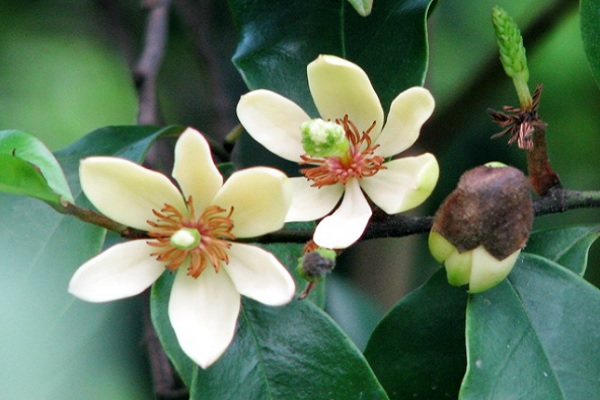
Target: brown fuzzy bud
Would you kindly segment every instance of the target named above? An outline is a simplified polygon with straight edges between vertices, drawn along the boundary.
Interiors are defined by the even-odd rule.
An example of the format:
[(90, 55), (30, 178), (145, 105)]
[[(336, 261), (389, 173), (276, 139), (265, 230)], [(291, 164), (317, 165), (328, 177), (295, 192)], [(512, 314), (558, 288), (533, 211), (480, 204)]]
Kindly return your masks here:
[(449, 282), (454, 285), (470, 284), (470, 292), (478, 292), (486, 290), (496, 285), (509, 273), (520, 251), (525, 245), (532, 228), (533, 218), (533, 209), (529, 181), (520, 170), (497, 163), (493, 163), (471, 169), (463, 174), (456, 189), (446, 198), (435, 215), (429, 241), (432, 254), (435, 259), (446, 266)]

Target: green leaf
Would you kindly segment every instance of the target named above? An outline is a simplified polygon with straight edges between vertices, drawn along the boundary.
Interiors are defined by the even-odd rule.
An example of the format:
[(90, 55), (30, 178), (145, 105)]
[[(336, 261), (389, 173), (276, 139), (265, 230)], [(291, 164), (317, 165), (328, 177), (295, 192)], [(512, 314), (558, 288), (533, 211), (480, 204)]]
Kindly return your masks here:
[(0, 190), (5, 192), (35, 197), (53, 204), (58, 204), (60, 196), (72, 202), (74, 200), (61, 167), (48, 148), (34, 136), (25, 132), (14, 130), (0, 131), (0, 163), (2, 167), (0, 173)]
[(565, 267), (582, 276), (587, 268), (588, 250), (593, 243), (600, 235), (600, 225), (580, 225), (576, 226), (533, 232), (528, 241), (525, 251), (532, 254), (537, 254)]
[[(92, 398), (101, 392), (110, 397), (115, 387), (126, 387), (131, 398), (150, 398), (140, 346), (139, 329), (140, 310), (133, 300), (103, 304), (93, 304), (78, 300), (67, 292), (68, 282), (78, 266), (99, 252), (105, 237), (104, 229), (83, 223), (72, 217), (59, 214), (39, 201), (8, 194), (0, 194), (0, 259), (0, 301), (3, 305), (1, 316), (4, 329), (0, 329), (0, 340), (8, 345), (1, 351), (3, 363), (11, 366), (0, 374), (0, 398)], [(79, 188), (78, 177), (79, 158), (91, 155), (121, 155), (139, 162), (153, 141), (162, 134), (175, 133), (175, 128), (167, 129), (148, 127), (113, 127), (94, 131), (80, 141), (57, 153), (57, 158), (63, 166), (77, 203), (88, 206)], [(32, 385), (32, 376), (37, 383)]]
[(235, 341), (222, 359), (209, 369), (197, 371), (191, 393), (191, 399), (237, 399), (241, 400), (298, 398), (315, 400), (344, 399), (388, 399), (359, 351), (326, 314), (309, 302), (295, 301), (285, 307), (267, 307), (252, 301), (244, 301)]
[(580, 10), (581, 22), (580, 22), (582, 38), (585, 52), (597, 84), (600, 84), (600, 1), (596, 0), (581, 0), (580, 5)]
[[(308, 90), (306, 66), (320, 54), (331, 54), (343, 57), (357, 64), (368, 73), (386, 111), (394, 97), (408, 87), (423, 84), (428, 60), (427, 50), (426, 17), (431, 0), (379, 0), (371, 15), (365, 18), (348, 9), (347, 1), (336, 1), (309, 0), (294, 2), (282, 2), (278, 0), (229, 0), (230, 6), (242, 34), (233, 61), (250, 89), (265, 88), (273, 90), (295, 101), (311, 114), (317, 115)], [(356, 4), (370, 1), (351, 1)]]
[(327, 298), (326, 311), (353, 341), (359, 349), (364, 350), (372, 332), (383, 316), (383, 312), (380, 305), (376, 303), (374, 299), (361, 290), (348, 279), (334, 273), (327, 280)]
[(58, 205), (60, 202), (60, 196), (54, 192), (37, 168), (33, 165), (11, 155), (0, 154), (0, 191), (4, 192), (32, 197), (45, 201), (51, 204)]
[(205, 371), (197, 367), (180, 349), (174, 332), (168, 320), (168, 298), (174, 275), (165, 274), (153, 286), (151, 300), (153, 322), (165, 350), (186, 385), (191, 385), (190, 399), (233, 399), (240, 400), (302, 398), (314, 400), (343, 399), (388, 399), (359, 351), (339, 329), (332, 320), (311, 302), (294, 300), (291, 304), (281, 307), (269, 307), (244, 298), (235, 339), (221, 359)]
[(445, 270), (439, 269), (426, 284), (403, 298), (378, 325), (372, 335), (365, 351), (365, 355), (379, 380), (391, 399), (410, 399), (414, 398), (435, 399), (456, 398), (466, 366), (464, 335), (465, 314), (467, 295), (464, 289), (450, 286), (447, 282)]
[(546, 259), (533, 255), (523, 254), (507, 280), (492, 290), (479, 294), (470, 296), (467, 314), (467, 330), (468, 368), (460, 394), (460, 399), (506, 399), (510, 398), (543, 399), (593, 399), (600, 393), (600, 363), (600, 321), (597, 317), (600, 313), (600, 291), (574, 273)]

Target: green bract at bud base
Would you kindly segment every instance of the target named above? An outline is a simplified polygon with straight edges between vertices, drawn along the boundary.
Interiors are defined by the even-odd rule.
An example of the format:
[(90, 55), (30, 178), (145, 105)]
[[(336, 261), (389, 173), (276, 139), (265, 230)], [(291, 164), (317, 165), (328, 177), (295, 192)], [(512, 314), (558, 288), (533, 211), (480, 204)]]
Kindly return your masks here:
[(499, 162), (489, 165), (477, 167), (464, 173), (460, 180), (457, 188), (444, 201), (435, 215), (432, 230), (429, 237), (429, 246), (432, 256), (441, 264), (445, 266), (449, 283), (455, 286), (469, 285), (469, 292), (476, 293), (490, 289), (499, 283), (509, 274), (528, 238), (531, 231), (533, 220), (533, 207), (528, 179), (518, 169), (504, 166)]
[(349, 142), (344, 131), (343, 127), (333, 122), (325, 121), (321, 119), (314, 119), (301, 124), (302, 143), (303, 148), (307, 155), (314, 157), (330, 157), (332, 156), (343, 157), (347, 155), (349, 148)]

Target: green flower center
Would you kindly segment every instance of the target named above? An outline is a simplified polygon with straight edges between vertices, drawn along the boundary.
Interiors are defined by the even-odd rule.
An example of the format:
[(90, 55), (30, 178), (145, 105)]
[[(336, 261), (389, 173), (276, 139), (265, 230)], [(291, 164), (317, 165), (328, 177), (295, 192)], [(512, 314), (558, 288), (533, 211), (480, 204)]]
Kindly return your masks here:
[(348, 152), (350, 145), (345, 133), (343, 127), (336, 123), (325, 121), (321, 119), (315, 119), (301, 124), (302, 141), (303, 147), (307, 155), (314, 157), (327, 157), (334, 156), (341, 157), (345, 156)]
[(312, 187), (321, 187), (340, 183), (344, 185), (351, 179), (358, 179), (375, 175), (379, 170), (387, 168), (383, 166), (384, 158), (374, 154), (379, 145), (373, 145), (370, 134), (375, 125), (375, 121), (366, 131), (360, 132), (354, 123), (346, 116), (342, 119), (337, 119), (333, 122), (327, 122), (319, 119), (310, 121), (302, 125), (303, 146), (306, 153), (301, 158), (300, 165), (311, 165), (300, 170), (308, 180), (313, 181)]
[(180, 249), (186, 250), (190, 250), (196, 247), (201, 241), (201, 236), (198, 230), (194, 228), (182, 228), (177, 231), (171, 236), (170, 241), (173, 246)]

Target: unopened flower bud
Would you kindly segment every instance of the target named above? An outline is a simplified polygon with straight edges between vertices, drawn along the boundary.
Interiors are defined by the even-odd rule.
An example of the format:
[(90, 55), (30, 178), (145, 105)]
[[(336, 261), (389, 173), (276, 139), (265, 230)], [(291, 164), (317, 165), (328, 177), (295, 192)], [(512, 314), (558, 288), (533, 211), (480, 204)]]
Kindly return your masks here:
[(323, 248), (319, 248), (310, 252), (299, 258), (297, 269), (302, 277), (309, 282), (317, 282), (322, 280), (325, 275), (331, 272), (334, 268), (337, 254), (334, 250)]
[(446, 198), (435, 215), (432, 229), (429, 238), (429, 246), (431, 254), (437, 261), (445, 266), (449, 283), (454, 286), (469, 285), (469, 292), (476, 293), (490, 289), (499, 283), (509, 274), (528, 238), (532, 228), (533, 218), (533, 207), (528, 180), (520, 170), (500, 163), (489, 164), (471, 169), (463, 174), (456, 189)]
[(325, 157), (336, 156), (341, 157), (347, 154), (349, 147), (349, 143), (344, 131), (343, 127), (333, 122), (325, 121), (321, 119), (314, 119), (301, 124), (302, 142), (304, 150), (309, 156), (316, 157)]

